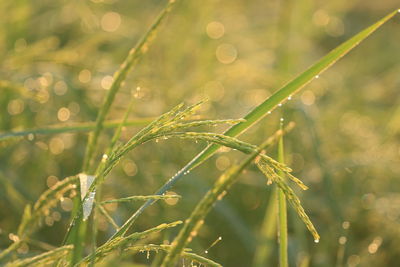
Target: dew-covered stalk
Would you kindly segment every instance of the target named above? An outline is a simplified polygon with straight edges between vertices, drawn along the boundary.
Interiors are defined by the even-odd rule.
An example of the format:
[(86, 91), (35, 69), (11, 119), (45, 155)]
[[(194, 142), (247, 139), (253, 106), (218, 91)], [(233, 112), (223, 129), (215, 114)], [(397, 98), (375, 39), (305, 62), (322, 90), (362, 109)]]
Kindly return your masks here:
[[(118, 70), (114, 74), (113, 81), (96, 119), (96, 125), (94, 131), (90, 133), (83, 164), (83, 173), (93, 173), (95, 169), (91, 166), (94, 159), (94, 154), (98, 139), (103, 127), (104, 122), (110, 110), (111, 106), (114, 101), (115, 97), (133, 66), (137, 63), (141, 56), (147, 52), (151, 44), (157, 33), (158, 28), (171, 10), (176, 0), (170, 0), (165, 8), (161, 12), (155, 21), (139, 42), (137, 44), (129, 53), (125, 60)], [(79, 207), (76, 214), (73, 214), (73, 218), (72, 223), (67, 232), (67, 235), (65, 239), (66, 243), (80, 244), (75, 246), (72, 255), (72, 260), (75, 264), (81, 257), (82, 250), (79, 245), (84, 242), (85, 234), (85, 223), (82, 223), (82, 214), (80, 211), (81, 207)], [(85, 204), (86, 196), (83, 202)], [(79, 191), (77, 195), (81, 195)]]
[[(279, 212), (278, 210), (279, 218), (279, 259), (280, 267), (288, 267), (288, 250), (287, 252), (288, 247), (287, 220), (287, 211), (286, 198), (284, 192), (280, 189), (278, 189), (278, 200)], [(278, 149), (278, 160), (280, 163), (284, 163), (284, 151), (283, 136), (280, 136), (279, 140)], [(283, 180), (284, 173), (279, 170), (279, 174)]]
[[(302, 89), (305, 86), (334, 64), (384, 24), (396, 15), (399, 11), (395, 10), (378, 21), (347, 40), (327, 54), (278, 90), (262, 103), (251, 110), (244, 118), (246, 121), (233, 126), (223, 134), (230, 136), (236, 136), (242, 133), (255, 124), (273, 110)], [(220, 146), (216, 144), (208, 146), (198, 154), (156, 191), (156, 194), (163, 194), (172, 187), (188, 172), (201, 164), (215, 153)], [(138, 217), (148, 207), (155, 202), (152, 200), (147, 200), (131, 217)]]
[[(2, 142), (10, 139), (14, 139), (20, 137), (27, 137), (29, 138), (37, 134), (42, 135), (48, 135), (64, 133), (73, 132), (84, 132), (93, 131), (95, 128), (95, 123), (91, 122), (86, 122), (84, 123), (58, 124), (48, 126), (40, 128), (36, 128), (19, 131), (15, 131), (0, 133), (0, 142)], [(144, 118), (142, 119), (133, 119), (126, 121), (125, 126), (144, 126), (148, 124), (156, 118)], [(111, 121), (105, 121), (102, 128), (114, 128), (118, 127), (121, 123), (121, 121), (109, 120)]]
[[(134, 98), (132, 97), (127, 109), (126, 110), (123, 119), (118, 126), (114, 134), (110, 144), (97, 168), (96, 173), (96, 178), (100, 174), (104, 167), (106, 163), (108, 156), (114, 149), (120, 137), (122, 130), (126, 123), (133, 107), (134, 102)], [(97, 187), (97, 193), (95, 199), (96, 199), (96, 203), (93, 216), (92, 217), (92, 227), (90, 228), (92, 236), (92, 252), (94, 253), (96, 249), (97, 245), (97, 226), (98, 228), (97, 222), (98, 214), (99, 212), (104, 213), (105, 210), (100, 211), (98, 203), (100, 202), (102, 194), (101, 195), (102, 189), (101, 185)], [(94, 260), (92, 260), (88, 266), (94, 266)], [(113, 222), (112, 218), (109, 215), (109, 221), (111, 218), (111, 222)]]
[(196, 206), (194, 210), (186, 221), (183, 227), (173, 242), (171, 249), (164, 260), (161, 266), (166, 267), (174, 266), (176, 261), (180, 257), (183, 250), (190, 241), (191, 237), (194, 237), (203, 223), (204, 219), (211, 209), (215, 202), (223, 197), (227, 191), (237, 179), (240, 173), (259, 155), (260, 151), (264, 149), (275, 142), (283, 133), (288, 131), (294, 127), (294, 124), (289, 124), (284, 131), (280, 130), (261, 144), (259, 148), (238, 165), (233, 166), (220, 176), (213, 186)]
[[(185, 249), (182, 253), (182, 257), (200, 264), (200, 266), (218, 267), (222, 267), (223, 266), (211, 260), (194, 253), (192, 253), (190, 249)], [(161, 251), (167, 252), (171, 250), (171, 245), (164, 245), (149, 244), (147, 245), (136, 245), (128, 248), (128, 250), (135, 252), (142, 252), (146, 251), (149, 253), (150, 251), (154, 251), (158, 254)], [(193, 266), (195, 265), (190, 265)]]
[(129, 72), (138, 61), (142, 55), (146, 53), (148, 50), (157, 33), (158, 28), (171, 10), (176, 0), (170, 0), (167, 5), (162, 11), (146, 33), (133, 49), (129, 53), (126, 59), (120, 67), (118, 71), (116, 71), (113, 77), (113, 81), (103, 104), (98, 114), (96, 121), (96, 126), (94, 132), (90, 134), (83, 166), (83, 171), (86, 172), (90, 170), (91, 161), (93, 160), (94, 153), (99, 135), (103, 128), (103, 124), (117, 93), (125, 80)]
[(63, 246), (44, 253), (38, 255), (30, 258), (22, 259), (11, 262), (4, 266), (8, 267), (12, 267), (33, 266), (48, 266), (52, 263), (61, 258), (66, 256), (71, 251), (73, 247), (72, 245), (67, 245), (69, 246)]
[(81, 266), (81, 264), (90, 262), (95, 261), (95, 262), (106, 256), (110, 253), (119, 250), (124, 249), (133, 245), (137, 241), (144, 238), (153, 233), (155, 233), (171, 228), (175, 227), (183, 222), (180, 221), (176, 221), (171, 223), (164, 223), (152, 228), (146, 230), (142, 232), (136, 232), (129, 235), (125, 237), (121, 237), (116, 239), (112, 242), (108, 242), (97, 248), (96, 251), (87, 256), (75, 265), (77, 266)]

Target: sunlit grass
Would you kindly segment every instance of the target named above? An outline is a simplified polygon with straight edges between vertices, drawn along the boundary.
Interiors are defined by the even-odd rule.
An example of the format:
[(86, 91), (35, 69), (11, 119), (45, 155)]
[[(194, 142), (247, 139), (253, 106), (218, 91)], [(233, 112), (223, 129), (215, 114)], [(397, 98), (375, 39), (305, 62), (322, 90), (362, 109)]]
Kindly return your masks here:
[[(36, 103), (54, 105), (58, 120), (64, 123), (36, 126), (28, 121), (26, 128), (13, 128), (15, 122), (6, 116), (0, 122), (9, 127), (0, 134), (0, 142), (6, 153), (10, 153), (18, 142), (30, 142), (44, 149), (49, 146), (40, 140), (60, 134), (88, 132), (88, 140), (70, 150), (76, 163), (60, 172), (64, 178), (49, 184), (49, 188), (40, 195), (25, 187), (26, 201), (20, 191), (26, 185), (6, 180), (8, 176), (14, 177), (24, 153), (32, 153), (17, 148), (18, 154), (8, 157), (18, 163), (14, 166), (4, 166), (0, 173), (5, 193), (4, 200), (16, 205), (14, 198), (26, 208), (17, 212), (21, 222), (11, 230), (10, 225), (1, 226), (0, 233), (7, 229), (9, 241), (0, 252), (0, 264), (7, 266), (28, 266), (50, 264), (57, 266), (72, 266), (106, 264), (117, 264), (125, 258), (136, 259), (145, 252), (147, 263), (151, 263), (150, 254), (160, 253), (158, 265), (168, 267), (187, 263), (208, 266), (222, 266), (208, 250), (201, 251), (199, 243), (193, 242), (203, 233), (226, 231), (225, 227), (220, 227), (212, 221), (206, 226), (205, 221), (216, 204), (233, 191), (232, 187), (241, 177), (264, 176), (262, 188), (274, 187), (269, 192), (269, 201), (261, 231), (250, 229), (260, 233), (260, 240), (269, 240), (270, 244), (256, 243), (254, 266), (264, 266), (269, 262), (279, 262), (280, 266), (291, 266), (294, 256), (289, 248), (293, 244), (303, 255), (299, 262), (305, 267), (321, 249), (330, 250), (318, 241), (333, 242), (328, 237), (331, 233), (322, 225), (324, 220), (314, 213), (315, 207), (306, 199), (316, 199), (318, 184), (308, 179), (306, 184), (297, 177), (298, 173), (290, 167), (292, 159), (300, 155), (284, 151), (283, 143), (290, 148), (302, 143), (303, 139), (292, 140), (284, 135), (293, 129), (295, 123), (290, 123), (282, 129), (268, 129), (272, 134), (259, 138), (257, 130), (249, 129), (273, 112), (280, 114), (284, 104), (291, 100), (308, 84), (320, 78), (322, 74), (384, 24), (394, 17), (397, 9), (339, 45), (296, 76), (278, 90), (259, 99), (244, 116), (234, 114), (233, 119), (210, 119), (200, 113), (219, 101), (230, 101), (227, 108), (235, 109), (238, 105), (217, 81), (210, 87), (221, 91), (211, 93), (209, 103), (201, 94), (188, 100), (179, 90), (186, 79), (192, 79), (186, 71), (178, 80), (164, 82), (173, 84), (164, 98), (172, 98), (175, 103), (185, 100), (193, 104), (165, 105), (161, 107), (147, 99), (136, 108), (141, 97), (133, 85), (120, 101), (117, 96), (133, 83), (129, 76), (131, 72), (143, 74), (139, 62), (142, 58), (155, 70), (149, 83), (160, 75), (172, 71), (160, 69), (151, 61), (161, 55), (148, 53), (167, 37), (154, 38), (164, 30), (170, 34), (173, 30), (166, 20), (168, 15), (182, 24), (180, 15), (189, 8), (183, 3), (170, 0), (128, 54), (112, 77), (106, 74), (99, 84), (103, 87), (95, 105), (86, 103), (82, 91), (78, 103), (69, 107), (61, 106), (44, 88), (57, 77), (45, 73), (36, 81), (27, 79), (21, 84), (1, 79), (0, 88), (4, 88), (7, 113), (17, 121), (29, 107), (23, 102), (14, 99), (24, 98), (32, 100), (30, 108), (36, 112), (41, 109)], [(75, 64), (83, 64), (74, 58), (74, 48), (58, 49), (58, 41), (50, 36), (28, 47), (25, 39), (18, 39), (4, 63), (5, 73), (14, 73), (12, 79), (24, 76), (43, 53), (42, 60), (64, 64), (82, 84), (89, 83), (94, 73), (111, 71), (84, 68), (77, 73)], [(178, 194), (169, 190), (185, 177), (196, 179), (206, 176), (216, 177), (206, 161), (222, 149), (246, 158), (235, 161), (226, 158), (221, 174), (200, 199), (195, 200), (193, 208), (187, 203), (189, 188)], [(99, 53), (105, 48), (100, 43), (116, 32), (125, 17), (116, 12), (107, 11), (98, 20), (90, 11), (90, 4), (77, 4), (82, 11), (81, 26), (89, 37), (94, 28), (99, 27), (107, 33), (83, 43), (80, 51), (91, 51), (95, 46)], [(147, 192), (155, 190), (138, 180), (135, 188), (118, 173), (132, 153), (143, 158), (144, 173), (160, 166), (160, 178), (150, 182), (162, 186), (151, 195)], [(63, 232), (57, 234), (65, 238), (55, 245), (37, 241), (48, 228), (42, 229), (44, 224), (49, 226), (62, 218), (53, 212), (66, 198), (71, 201), (68, 213), (70, 220), (63, 218)], [(237, 48), (231, 44), (222, 42), (216, 44), (215, 55), (217, 61), (228, 66), (236, 61), (238, 69), (226, 71), (226, 77), (231, 78), (244, 70)], [(146, 230), (135, 229), (145, 210), (152, 212), (151, 206), (160, 200), (169, 205), (154, 221), (146, 219)], [(205, 148), (165, 182), (162, 178), (178, 167), (175, 158), (188, 161), (191, 156), (185, 150), (188, 143)], [(217, 20), (207, 24), (206, 35), (217, 41), (225, 35), (225, 25)], [(326, 28), (329, 34), (342, 34), (340, 20), (320, 12), (311, 19), (323, 25), (324, 21), (336, 21), (336, 28)], [(96, 116), (96, 122), (68, 122), (74, 108)], [(340, 265), (344, 261), (347, 236), (338, 231), (335, 235), (340, 235), (338, 252), (327, 252), (337, 256), (336, 263)], [(368, 247), (368, 254), (375, 254), (383, 240), (379, 235)], [(313, 105), (316, 96), (311, 91), (300, 96), (306, 105)], [(265, 151), (278, 142), (278, 155), (276, 160)], [(132, 120), (130, 115), (141, 111), (147, 105), (151, 115), (143, 118), (136, 114)], [(29, 170), (29, 179), (36, 181), (40, 175), (39, 168)], [(170, 152), (160, 140), (178, 147), (179, 155)], [(67, 86), (64, 82), (54, 93), (59, 96), (67, 94)], [(359, 255), (350, 255), (348, 259), (349, 266), (356, 266)], [(59, 15), (65, 20), (71, 7), (67, 3)], [(192, 175), (194, 168), (208, 166), (202, 175)], [(290, 211), (297, 213), (301, 225), (291, 228), (298, 218), (290, 218)], [(164, 153), (168, 156), (156, 163), (148, 160)], [(185, 66), (166, 61), (165, 66), (178, 69)], [(228, 252), (235, 247), (221, 241), (220, 246)], [(27, 253), (27, 245), (36, 244), (40, 249)], [(363, 206), (372, 201), (372, 195), (364, 195)], [(180, 54), (178, 41), (169, 53)], [(45, 164), (44, 172), (58, 168), (53, 164)], [(394, 130), (397, 119), (392, 117), (388, 127)], [(32, 83), (38, 84), (38, 91), (27, 89)], [(15, 13), (24, 11), (22, 4), (15, 7)], [(200, 44), (194, 44), (196, 50), (207, 49)], [(301, 196), (296, 190), (312, 190)], [(211, 117), (223, 117), (216, 110)], [(231, 127), (221, 133), (220, 128), (227, 125)], [(305, 228), (309, 233), (304, 237), (300, 234)], [(114, 182), (121, 192), (111, 189)], [(370, 125), (370, 121), (366, 119), (360, 125)], [(196, 187), (196, 182), (192, 182), (188, 188)], [(112, 259), (117, 252), (121, 259)], [(211, 11), (199, 8), (199, 13)], [(59, 116), (60, 110), (69, 116)], [(58, 164), (69, 163), (67, 158)], [(275, 240), (280, 250), (275, 251)], [(145, 202), (137, 208), (136, 202)], [(287, 201), (293, 209), (286, 208)], [(84, 52), (80, 59), (87, 59)], [(306, 240), (312, 240), (313, 248)], [(202, 68), (209, 63), (201, 62)], [(160, 241), (160, 232), (165, 235)], [(300, 124), (297, 129), (306, 127)], [(313, 214), (308, 215), (309, 207)], [(250, 166), (254, 161), (256, 168)], [(336, 248), (336, 243), (329, 245)]]

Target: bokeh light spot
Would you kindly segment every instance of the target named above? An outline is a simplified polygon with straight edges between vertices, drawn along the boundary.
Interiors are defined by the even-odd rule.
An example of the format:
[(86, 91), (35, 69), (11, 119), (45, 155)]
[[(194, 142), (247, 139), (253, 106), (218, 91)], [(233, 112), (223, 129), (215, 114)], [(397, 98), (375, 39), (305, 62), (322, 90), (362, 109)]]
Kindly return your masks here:
[(226, 156), (220, 156), (216, 159), (216, 163), (215, 163), (218, 170), (222, 171), (227, 169), (230, 165), (231, 164), (230, 159)]
[(113, 12), (106, 12), (101, 19), (101, 28), (105, 31), (109, 32), (113, 32), (117, 30), (119, 27), (121, 23), (121, 17), (119, 13)]
[(319, 9), (313, 15), (312, 19), (314, 24), (318, 26), (325, 26), (329, 23), (330, 19), (329, 15), (327, 14), (325, 10)]
[(126, 174), (126, 175), (131, 176), (135, 176), (137, 173), (137, 165), (131, 160), (125, 160), (123, 164), (123, 169)]
[(65, 146), (63, 140), (61, 138), (55, 137), (50, 140), (49, 145), (50, 152), (55, 155), (57, 155), (61, 154), (64, 150)]
[(52, 175), (48, 177), (46, 181), (47, 186), (50, 188), (54, 186), (59, 180), (56, 176)]
[(56, 82), (53, 89), (54, 89), (55, 94), (60, 96), (65, 95), (68, 89), (67, 84), (63, 81), (60, 81)]
[(20, 99), (16, 99), (12, 100), (8, 103), (7, 110), (10, 115), (17, 115), (23, 112), (25, 106), (24, 102)]
[(206, 32), (209, 37), (213, 39), (217, 39), (221, 38), (224, 34), (225, 32), (225, 28), (223, 24), (219, 22), (215, 21), (208, 23), (206, 27)]
[(313, 92), (309, 90), (307, 90), (303, 92), (301, 96), (301, 100), (303, 103), (304, 104), (309, 106), (314, 104), (315, 100), (315, 96)]
[(91, 73), (88, 69), (84, 69), (80, 71), (79, 74), (78, 78), (81, 83), (87, 83), (91, 81)]
[(63, 198), (61, 202), (61, 207), (64, 211), (68, 211), (67, 212), (72, 210), (73, 206), (73, 201), (69, 198)]
[(104, 79), (101, 80), (101, 84), (102, 88), (107, 90), (111, 88), (113, 81), (113, 77), (109, 75), (106, 76), (102, 78)]
[(70, 117), (70, 110), (68, 108), (64, 107), (63, 107), (59, 109), (57, 113), (57, 118), (61, 121), (63, 122), (68, 120)]
[(218, 61), (224, 64), (229, 64), (235, 61), (237, 57), (237, 51), (235, 47), (231, 44), (222, 44), (218, 46), (216, 52), (216, 56)]

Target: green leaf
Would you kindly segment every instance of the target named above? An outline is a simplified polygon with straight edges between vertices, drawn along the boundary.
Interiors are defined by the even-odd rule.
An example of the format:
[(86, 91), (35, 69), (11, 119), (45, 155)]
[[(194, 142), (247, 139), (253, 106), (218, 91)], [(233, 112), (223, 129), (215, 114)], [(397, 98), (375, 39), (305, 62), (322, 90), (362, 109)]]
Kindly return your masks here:
[[(248, 129), (251, 126), (261, 119), (280, 104), (286, 101), (287, 98), (295, 94), (316, 77), (322, 73), (359, 44), (371, 34), (395, 15), (399, 11), (397, 10), (392, 12), (372, 25), (357, 34), (334, 49), (311, 66), (306, 70), (297, 76), (273, 94), (266, 100), (251, 111), (244, 117), (245, 121), (238, 123), (225, 132), (224, 134), (228, 136), (236, 136)], [(219, 147), (218, 145), (211, 145), (201, 152), (196, 158), (196, 160), (191, 162), (191, 170), (202, 162), (215, 153)]]
[[(371, 34), (394, 16), (398, 10), (392, 12), (375, 23), (357, 34), (334, 49), (292, 80), (277, 91), (262, 103), (252, 110), (244, 117), (245, 121), (238, 123), (225, 132), (225, 135), (233, 137), (239, 135), (265, 116), (276, 107), (288, 98), (296, 93), (317, 76), (334, 64), (338, 60), (349, 52)], [(195, 168), (215, 153), (221, 145), (212, 144), (206, 148), (196, 156), (185, 166), (180, 170), (155, 193), (160, 195), (164, 193), (168, 190), (189, 171)], [(145, 209), (157, 200), (149, 200), (141, 206), (121, 228), (113, 237), (114, 238), (124, 234)]]
[[(89, 123), (76, 123), (67, 125), (63, 124), (52, 125), (47, 127), (30, 129), (25, 130), (21, 131), (15, 131), (0, 133), (0, 142), (3, 141), (14, 138), (28, 136), (38, 134), (44, 135), (51, 134), (58, 134), (72, 132), (80, 132), (93, 131), (95, 128), (95, 122)], [(145, 118), (141, 119), (128, 120), (125, 124), (124, 122), (124, 126), (144, 126), (154, 120), (154, 118)], [(115, 128), (117, 127), (122, 123), (119, 121), (105, 121), (104, 124), (104, 128)]]

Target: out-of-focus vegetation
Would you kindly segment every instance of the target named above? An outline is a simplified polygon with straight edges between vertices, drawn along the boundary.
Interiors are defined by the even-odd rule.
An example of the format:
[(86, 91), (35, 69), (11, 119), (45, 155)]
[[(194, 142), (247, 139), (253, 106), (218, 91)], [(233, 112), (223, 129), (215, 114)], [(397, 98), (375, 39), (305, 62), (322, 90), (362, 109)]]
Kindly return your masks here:
[[(253, 144), (259, 144), (278, 129), (280, 120), (296, 122), (296, 128), (285, 136), (285, 161), (310, 189), (304, 192), (294, 189), (322, 238), (316, 245), (293, 209), (288, 209), (288, 244), (289, 266), (395, 266), (400, 256), (400, 181), (400, 111), (399, 18), (395, 17), (347, 56), (239, 138)], [(107, 120), (121, 120), (134, 90), (135, 99), (129, 120), (133, 123), (122, 130), (122, 143), (129, 140), (143, 125), (183, 101), (195, 103), (205, 98), (210, 99), (199, 109), (200, 118), (213, 119), (241, 118), (290, 79), (335, 47), (359, 31), (398, 7), (396, 1), (291, 1), (178, 1), (175, 8), (160, 28), (151, 48), (129, 74), (117, 96)], [(167, 1), (124, 1), (118, 0), (66, 1), (0, 1), (0, 132), (7, 132), (58, 125), (94, 122), (112, 81), (112, 76), (136, 42), (140, 39)], [(27, 204), (33, 204), (43, 192), (64, 178), (81, 172), (88, 135), (83, 130), (64, 133), (37, 134), (0, 140), (0, 248), (4, 249), (18, 240), (17, 229)], [(275, 236), (272, 243), (260, 239), (271, 190), (257, 166), (251, 166), (240, 177), (224, 199), (216, 204), (190, 245), (194, 253), (211, 258), (225, 266), (252, 266), (259, 245), (271, 244), (272, 252), (268, 259), (270, 266), (278, 265), (278, 247)], [(152, 195), (161, 185), (204, 147), (204, 143), (161, 138), (136, 148), (109, 175), (102, 188), (102, 200), (141, 195)], [(154, 204), (141, 215), (133, 227), (134, 233), (152, 228), (163, 223), (186, 219), (195, 206), (221, 173), (245, 157), (238, 152), (224, 149), (180, 181), (172, 190), (183, 198), (179, 200), (172, 198)], [(71, 218), (74, 196), (67, 194), (46, 216), (42, 225), (29, 242), (20, 246), (11, 259), (30, 257), (60, 246)], [(141, 205), (135, 202), (117, 202), (104, 206), (119, 226)], [(145, 253), (112, 257), (105, 264), (157, 265), (157, 254), (152, 251), (147, 260)], [(115, 231), (104, 216), (98, 216), (98, 245), (104, 243)], [(101, 138), (96, 152), (103, 153), (114, 134), (108, 127)], [(173, 240), (179, 229), (175, 227), (157, 236), (151, 235), (149, 240)], [(207, 131), (223, 132), (226, 126), (218, 126)], [(269, 148), (268, 154), (276, 159), (276, 148)], [(71, 247), (64, 247), (55, 252), (63, 253)], [(221, 241), (209, 249), (210, 245), (220, 237)]]

